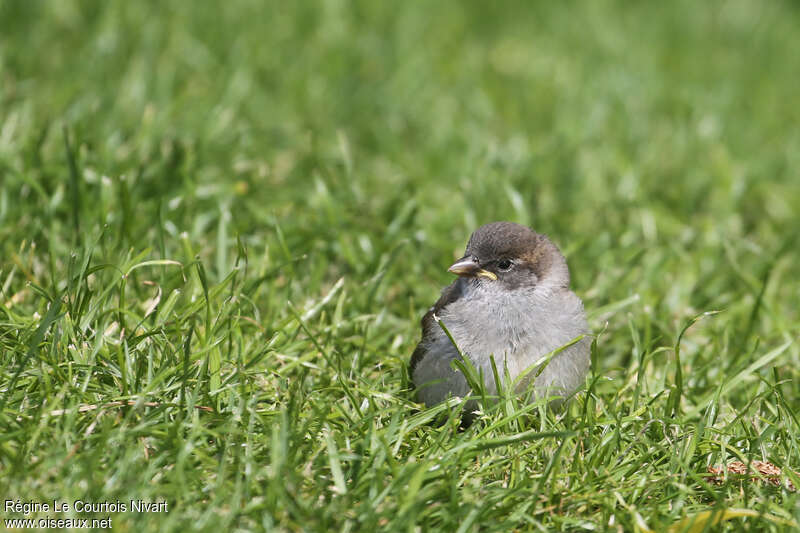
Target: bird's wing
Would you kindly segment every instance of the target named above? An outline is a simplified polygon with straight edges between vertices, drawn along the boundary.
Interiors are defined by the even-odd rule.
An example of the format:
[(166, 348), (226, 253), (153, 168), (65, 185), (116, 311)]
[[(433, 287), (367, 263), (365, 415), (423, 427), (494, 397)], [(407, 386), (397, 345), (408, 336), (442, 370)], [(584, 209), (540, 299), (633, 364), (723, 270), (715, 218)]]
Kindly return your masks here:
[(439, 328), (434, 317), (436, 315), (449, 304), (454, 302), (462, 296), (462, 288), (461, 279), (458, 279), (445, 288), (437, 302), (428, 311), (421, 320), (422, 335), (420, 341), (411, 357), (409, 367), (409, 375), (413, 377), (413, 372), (417, 365), (424, 357), (427, 351), (426, 346), (426, 341), (434, 335)]

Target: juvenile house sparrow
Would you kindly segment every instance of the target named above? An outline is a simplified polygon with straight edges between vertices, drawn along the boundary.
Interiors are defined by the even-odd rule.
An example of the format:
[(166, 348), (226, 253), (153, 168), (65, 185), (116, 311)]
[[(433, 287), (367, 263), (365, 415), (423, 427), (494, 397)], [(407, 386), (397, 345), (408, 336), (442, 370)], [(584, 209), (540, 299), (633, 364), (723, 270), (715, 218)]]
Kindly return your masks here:
[[(492, 354), (502, 380), (506, 365), (512, 381), (542, 357), (589, 332), (581, 300), (569, 288), (570, 275), (565, 259), (549, 238), (521, 225), (508, 222), (494, 222), (480, 227), (471, 236), (464, 256), (448, 269), (459, 278), (443, 290), (441, 297), (422, 319), (422, 339), (411, 357), (410, 372), (418, 400), (429, 406), (439, 403), (450, 395), (465, 397), (470, 389), (463, 374), (451, 366), (451, 361), (460, 357), (458, 351), (437, 322), (443, 322), (459, 349), (482, 374), (488, 394), (495, 394), (497, 390), (490, 360)], [(534, 393), (538, 396), (568, 396), (582, 384), (590, 364), (589, 354), (590, 340), (585, 337), (556, 354), (534, 381)], [(522, 393), (538, 371), (534, 370), (523, 379), (517, 390)]]

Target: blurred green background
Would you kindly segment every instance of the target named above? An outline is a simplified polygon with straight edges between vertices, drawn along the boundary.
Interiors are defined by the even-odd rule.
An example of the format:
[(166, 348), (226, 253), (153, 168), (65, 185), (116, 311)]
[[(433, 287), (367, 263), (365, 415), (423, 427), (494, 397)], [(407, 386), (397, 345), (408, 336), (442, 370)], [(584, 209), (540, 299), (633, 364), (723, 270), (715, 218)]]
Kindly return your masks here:
[[(473, 227), (488, 220), (514, 219), (551, 235), (569, 251), (582, 249), (571, 261), (579, 286), (588, 291), (597, 277), (623, 267), (632, 247), (667, 244), (672, 255), (729, 242), (738, 249), (743, 238), (770, 256), (793, 231), (798, 195), (798, 106), (793, 105), (800, 70), (796, 5), (746, 2), (621, 4), (598, 2), (560, 6), (524, 3), (303, 3), (233, 2), (225, 5), (134, 2), (112, 5), (96, 2), (4, 2), (2, 9), (3, 208), (4, 256), (15, 250), (19, 236), (56, 248), (70, 236), (59, 222), (69, 220), (68, 175), (61, 126), (69, 127), (79, 152), (82, 234), (105, 223), (126, 244), (156, 246), (159, 208), (174, 238), (183, 230), (192, 238), (210, 238), (224, 209), (232, 213), (231, 230), (257, 245), (274, 222), (285, 223), (292, 253), (314, 253), (332, 278), (338, 270), (367, 275), (380, 253), (406, 238), (420, 247), (406, 249), (419, 267), (447, 262), (434, 251), (460, 247)], [(705, 262), (675, 262), (702, 275), (718, 272), (718, 254)], [(703, 307), (718, 296), (712, 281), (691, 296)], [(627, 284), (626, 293), (644, 289)]]
[[(290, 359), (316, 349), (310, 344), (271, 345), (265, 356), (260, 350), (292, 319), (287, 300), (302, 309), (317, 302), (341, 276), (345, 287), (335, 319), (351, 322), (327, 340), (344, 359), (361, 349), (352, 369), (377, 389), (404, 398), (406, 360), (418, 339), (417, 321), (449, 280), (446, 268), (478, 225), (495, 220), (516, 220), (550, 236), (568, 256), (575, 291), (582, 297), (599, 340), (598, 396), (623, 414), (634, 382), (648, 377), (652, 395), (674, 386), (675, 358), (667, 352), (691, 317), (709, 310), (723, 311), (692, 328), (685, 337), (682, 393), (690, 416), (675, 423), (691, 429), (713, 390), (767, 351), (792, 341), (764, 375), (795, 411), (800, 405), (797, 389), (800, 258), (797, 251), (800, 202), (800, 105), (800, 11), (796, 2), (713, 1), (709, 2), (328, 2), (0, 2), (0, 305), (6, 308), (0, 339), (9, 376), (27, 351), (39, 320), (59, 293), (70, 299), (73, 264), (85, 255), (93, 265), (164, 259), (203, 263), (208, 284), (226, 288), (208, 298), (215, 313), (237, 289), (250, 307), (236, 311), (259, 326), (222, 332), (244, 340), (243, 358), (258, 353), (264, 400), (280, 415), (293, 374), (282, 370)], [(106, 330), (114, 313), (143, 313), (154, 294), (138, 280), (121, 299), (99, 300), (80, 327), (82, 338), (45, 339), (52, 353), (95, 340), (86, 330)], [(182, 287), (184, 311), (165, 342), (178, 347), (186, 339), (200, 284), (160, 273), (164, 296)], [(34, 452), (19, 443), (32, 429), (22, 427), (7, 443), (0, 469), (18, 472)], [(300, 527), (302, 514), (278, 498), (268, 505), (277, 526)], [(343, 399), (324, 363), (299, 385), (316, 392), (314, 378), (326, 383), (326, 402)], [(734, 418), (765, 385), (756, 378), (751, 393), (731, 395), (719, 409)], [(796, 440), (763, 457), (798, 469)], [(100, 270), (90, 299), (117, 290), (118, 278)], [(333, 503), (315, 525), (334, 528), (350, 518)], [(44, 474), (34, 469), (7, 488), (28, 492)], [(656, 520), (680, 516), (661, 501), (644, 513)], [(199, 386), (222, 413), (235, 400), (221, 399), (207, 383)], [(101, 494), (115, 467), (107, 465), (89, 485)], [(109, 381), (101, 396), (111, 399), (136, 391)], [(244, 285), (225, 285), (246, 252), (250, 269), (237, 275)], [(36, 388), (32, 385), (6, 407), (20, 410)], [(433, 514), (441, 527), (458, 523), (465, 516)], [(177, 524), (191, 516), (188, 500), (171, 518)], [(411, 527), (426, 515), (413, 513), (394, 526)], [(184, 498), (156, 485), (152, 497)], [(398, 402), (386, 413), (403, 417), (409, 406)], [(209, 474), (200, 469), (192, 486), (198, 491)], [(702, 454), (691, 466), (701, 472), (710, 458)], [(492, 520), (505, 529), (508, 515), (498, 511)], [(220, 366), (233, 363), (232, 352), (222, 350)], [(262, 432), (268, 456), (270, 424)], [(35, 404), (56, 393), (46, 388)], [(609, 525), (606, 513), (594, 525)], [(100, 401), (78, 395), (74, 402)]]
[[(430, 249), (460, 247), (470, 230), (486, 220), (514, 219), (553, 235), (568, 250), (582, 248), (573, 270), (587, 291), (596, 277), (623, 263), (626, 248), (648, 242), (680, 251), (747, 238), (770, 254), (790, 234), (798, 197), (798, 106), (793, 105), (800, 70), (796, 5), (788, 3), (723, 2), (618, 4), (604, 1), (553, 7), (550, 3), (407, 3), (402, 6), (367, 2), (183, 4), (138, 2), (114, 5), (97, 2), (4, 2), (2, 9), (2, 159), (5, 177), (4, 230), (44, 244), (66, 240), (67, 231), (41, 213), (52, 211), (69, 220), (68, 177), (61, 126), (70, 128), (79, 151), (82, 233), (105, 223), (126, 242), (155, 246), (159, 206), (173, 233), (208, 238), (223, 206), (233, 214), (230, 230), (258, 243), (273, 219), (291, 226), (289, 250), (317, 253), (332, 263), (327, 267), (367, 274), (375, 256), (405, 238), (420, 245), (418, 263), (438, 263)], [(16, 246), (14, 239), (3, 238), (6, 255)], [(700, 303), (715, 297), (710, 289)], [(136, 217), (121, 216), (129, 207)], [(682, 267), (703, 270), (699, 263)]]

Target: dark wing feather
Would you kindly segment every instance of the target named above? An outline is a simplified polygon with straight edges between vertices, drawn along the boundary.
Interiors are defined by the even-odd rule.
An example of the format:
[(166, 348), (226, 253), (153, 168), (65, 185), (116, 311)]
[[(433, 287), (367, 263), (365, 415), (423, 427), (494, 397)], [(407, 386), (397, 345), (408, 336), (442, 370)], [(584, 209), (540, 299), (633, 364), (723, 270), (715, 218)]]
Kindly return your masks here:
[(413, 373), (417, 365), (426, 356), (425, 341), (432, 336), (438, 327), (433, 315), (438, 315), (443, 308), (459, 299), (462, 295), (462, 279), (457, 279), (443, 290), (440, 297), (433, 307), (432, 306), (423, 317), (421, 321), (422, 334), (420, 342), (417, 346), (411, 357), (409, 365), (409, 376), (413, 379)]

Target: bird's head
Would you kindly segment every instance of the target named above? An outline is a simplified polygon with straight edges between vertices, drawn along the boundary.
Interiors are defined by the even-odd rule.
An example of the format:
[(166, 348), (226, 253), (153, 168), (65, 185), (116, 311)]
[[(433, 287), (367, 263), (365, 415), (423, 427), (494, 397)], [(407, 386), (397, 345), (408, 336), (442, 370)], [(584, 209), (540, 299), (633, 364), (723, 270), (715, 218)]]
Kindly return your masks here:
[(470, 238), (463, 257), (450, 266), (448, 271), (459, 276), (476, 280), (482, 283), (490, 283), (506, 290), (530, 288), (543, 284), (567, 288), (569, 284), (569, 273), (565, 260), (557, 248), (546, 236), (538, 234), (525, 226), (509, 222), (494, 222), (479, 227)]

